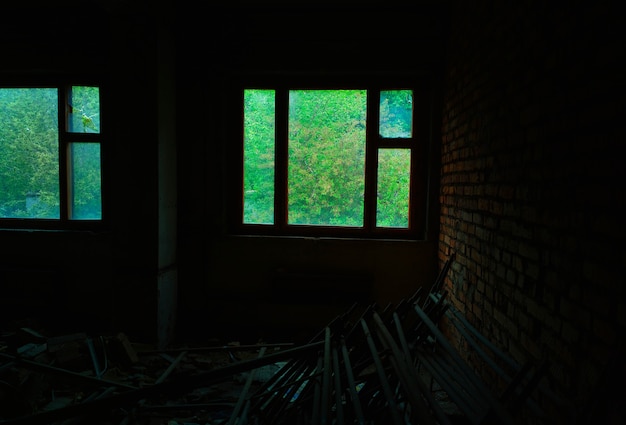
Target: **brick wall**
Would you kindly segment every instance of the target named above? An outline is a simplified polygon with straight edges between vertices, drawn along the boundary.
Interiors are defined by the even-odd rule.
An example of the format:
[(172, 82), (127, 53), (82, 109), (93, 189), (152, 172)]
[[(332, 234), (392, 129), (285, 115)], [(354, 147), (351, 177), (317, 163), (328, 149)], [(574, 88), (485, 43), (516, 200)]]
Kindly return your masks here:
[(445, 283), (454, 304), (487, 336), (521, 362), (545, 359), (551, 362), (546, 382), (569, 402), (568, 410), (545, 404), (553, 423), (584, 423), (586, 418), (606, 414), (607, 422), (620, 413), (608, 413), (602, 403), (613, 398), (624, 400), (623, 381), (618, 392), (601, 393), (605, 379), (617, 374), (610, 362), (613, 355), (623, 355), (626, 320), (625, 277), (626, 251), (625, 200), (624, 189), (626, 164), (619, 149), (625, 142), (624, 115), (624, 38), (616, 17), (620, 15), (602, 2), (591, 3), (584, 8), (570, 2), (563, 9), (550, 2), (461, 2), (451, 6), (450, 37), (448, 45), (442, 129), (440, 206), (441, 210), (439, 256), (442, 264), (453, 251), (457, 257)]

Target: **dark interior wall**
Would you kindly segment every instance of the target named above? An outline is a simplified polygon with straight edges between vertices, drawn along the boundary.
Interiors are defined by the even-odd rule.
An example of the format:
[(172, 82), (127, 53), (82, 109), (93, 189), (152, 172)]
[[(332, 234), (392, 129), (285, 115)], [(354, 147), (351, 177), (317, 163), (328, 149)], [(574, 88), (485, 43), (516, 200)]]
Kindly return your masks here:
[(455, 252), (456, 260), (446, 283), (453, 301), (484, 334), (510, 352), (519, 362), (549, 360), (548, 379), (552, 387), (568, 401), (567, 405), (549, 409), (555, 423), (612, 423), (625, 417), (610, 411), (624, 400), (623, 369), (611, 362), (623, 355), (625, 330), (624, 267), (626, 260), (623, 219), (625, 211), (623, 157), (617, 152), (624, 139), (624, 38), (617, 12), (603, 2), (558, 6), (549, 2), (478, 2), (456, 4), (451, 18), (444, 100), (442, 138), (440, 262)]
[[(348, 310), (354, 302), (363, 307), (375, 301), (384, 306), (413, 294), (421, 286), (431, 286), (435, 278), (431, 262), (436, 262), (433, 243), (398, 242), (342, 241), (330, 239), (280, 239), (245, 237), (241, 238), (226, 238), (215, 243), (212, 252), (214, 258), (209, 263), (211, 285), (205, 299), (196, 296), (195, 302), (204, 301), (199, 307), (203, 315), (197, 322), (212, 324), (211, 331), (216, 337), (238, 336), (242, 338), (260, 338), (307, 341), (334, 318)], [(193, 305), (185, 303), (185, 309)]]
[(3, 4), (1, 8), (0, 43), (3, 53), (0, 69), (0, 82), (23, 82), (26, 77), (34, 84), (59, 76), (94, 76), (103, 78), (102, 103), (104, 182), (106, 227), (100, 232), (83, 232), (37, 231), (0, 229), (0, 288), (2, 292), (2, 324), (15, 319), (37, 319), (40, 326), (51, 328), (50, 332), (114, 330), (153, 340), (156, 332), (157, 225), (157, 153), (156, 42), (154, 17), (138, 4), (121, 5), (114, 2), (93, 2), (87, 5), (69, 0), (52, 4), (38, 1)]
[[(437, 216), (432, 214), (428, 239), (420, 242), (382, 242), (268, 238), (254, 239), (229, 237), (225, 227), (228, 213), (225, 199), (229, 161), (225, 148), (233, 143), (223, 124), (229, 118), (223, 109), (226, 93), (223, 89), (233, 75), (244, 73), (378, 74), (386, 72), (427, 75), (442, 60), (442, 24), (437, 10), (360, 5), (356, 15), (354, 7), (331, 2), (306, 6), (231, 3), (229, 7), (166, 2), (157, 7), (141, 1), (125, 2), (94, 1), (88, 5), (72, 0), (54, 3), (33, 0), (16, 4), (3, 4), (0, 32), (3, 54), (0, 78), (10, 82), (29, 76), (35, 83), (39, 78), (84, 74), (104, 77), (103, 112), (106, 229), (98, 232), (45, 232), (2, 229), (1, 261), (3, 288), (11, 288), (5, 304), (15, 299), (23, 307), (5, 311), (5, 319), (39, 315), (49, 325), (51, 316), (71, 330), (121, 330), (141, 340), (172, 336), (178, 303), (179, 336), (223, 336), (232, 331), (257, 327), (254, 332), (268, 332), (275, 325), (319, 327), (354, 298), (394, 302), (435, 279)], [(318, 293), (315, 304), (302, 308), (303, 298), (316, 292), (320, 274), (346, 282), (342, 300), (334, 299), (329, 311)], [(436, 167), (432, 169), (431, 206), (436, 209)], [(266, 304), (257, 309), (246, 308), (259, 295)], [(273, 306), (272, 296), (279, 293), (279, 303)], [(435, 146), (430, 153), (437, 160)]]
[[(277, 73), (429, 73), (441, 58), (441, 18), (430, 10), (361, 7), (355, 16), (353, 8), (331, 4), (294, 8), (288, 5), (269, 7), (238, 3), (229, 9), (217, 4), (198, 8), (190, 4), (150, 6), (141, 1), (129, 2), (94, 1), (88, 5), (72, 0), (53, 4), (35, 0), (3, 6), (0, 34), (4, 53), (0, 78), (11, 83), (28, 76), (33, 83), (51, 76), (90, 75), (105, 77), (102, 102), (104, 145), (103, 150), (106, 229), (96, 232), (48, 232), (1, 229), (2, 288), (12, 288), (5, 305), (16, 299), (23, 309), (5, 310), (4, 319), (38, 316), (50, 325), (52, 314), (67, 330), (121, 330), (144, 340), (172, 336), (178, 279), (180, 283), (180, 338), (204, 332), (208, 336), (224, 335), (231, 328), (249, 328), (252, 322), (264, 330), (283, 325), (287, 316), (294, 327), (302, 324), (313, 327), (327, 323), (328, 314), (322, 302), (307, 315), (294, 311), (290, 304), (300, 305), (303, 297), (316, 291), (320, 273), (345, 278), (348, 289), (342, 302), (333, 306), (340, 309), (354, 297), (370, 297), (384, 302), (397, 300), (424, 283), (430, 284), (436, 274), (436, 215), (431, 215), (432, 224), (428, 239), (420, 242), (393, 242), (267, 239), (259, 246), (256, 240), (228, 237), (225, 227), (228, 158), (223, 147), (232, 144), (231, 135), (225, 132), (224, 86), (235, 73)], [(285, 291), (273, 316), (246, 308), (237, 298), (253, 299), (257, 294), (268, 300), (286, 280), (274, 276), (280, 268), (305, 291)], [(354, 283), (361, 278), (366, 283), (363, 288)], [(436, 177), (431, 195), (436, 200)], [(207, 324), (206, 316), (220, 319)]]
[(157, 67), (158, 143), (158, 263), (157, 292), (157, 339), (160, 346), (165, 347), (175, 338), (176, 318), (178, 310), (178, 246), (177, 242), (178, 228), (178, 197), (176, 119), (176, 52), (172, 3), (165, 1), (158, 4), (155, 20), (157, 25), (156, 34), (157, 41), (156, 54)]
[[(438, 220), (435, 210), (430, 216), (431, 232), (425, 241), (388, 241), (229, 236), (226, 226), (229, 218), (229, 206), (223, 202), (230, 191), (228, 177), (235, 164), (230, 154), (234, 145), (240, 141), (226, 124), (239, 118), (228, 115), (229, 94), (226, 90), (232, 79), (241, 75), (340, 75), (344, 74), (373, 75), (389, 73), (424, 76), (437, 85), (436, 73), (443, 57), (443, 19), (440, 8), (388, 7), (361, 5), (356, 9), (341, 2), (323, 5), (313, 2), (277, 5), (244, 5), (234, 2), (230, 8), (216, 7), (199, 14), (197, 9), (178, 8), (179, 29), (177, 33), (179, 128), (180, 297), (180, 335), (203, 336), (282, 336), (297, 328), (316, 332), (338, 314), (344, 312), (351, 300), (377, 300), (383, 304), (401, 299), (413, 293), (419, 286), (432, 284), (437, 273), (436, 236)], [(333, 291), (320, 288), (319, 274), (344, 278), (337, 281), (337, 290), (347, 287), (342, 300), (320, 296)], [(437, 199), (438, 167), (431, 169), (431, 195), (435, 204)], [(291, 286), (275, 277), (279, 269), (291, 273)], [(434, 144), (430, 155), (437, 161), (437, 150)], [(312, 302), (310, 294), (318, 294)]]
[[(625, 134), (621, 125), (624, 107), (623, 40), (616, 13), (597, 2), (587, 8), (560, 8), (538, 2), (452, 4), (447, 53), (443, 48), (443, 16), (423, 8), (354, 14), (349, 8), (269, 11), (264, 8), (198, 10), (178, 5), (174, 29), (176, 94), (165, 77), (172, 69), (158, 62), (174, 52), (157, 49), (160, 39), (153, 9), (134, 2), (96, 2), (88, 8), (68, 0), (68, 7), (46, 5), (45, 1), (2, 8), (0, 34), (3, 56), (0, 79), (72, 73), (103, 73), (108, 81), (105, 160), (112, 173), (106, 177), (108, 228), (102, 232), (43, 232), (0, 229), (0, 280), (4, 318), (37, 315), (58, 320), (65, 329), (125, 331), (135, 338), (156, 339), (159, 282), (172, 289), (172, 273), (178, 263), (180, 338), (249, 335), (317, 328), (351, 300), (398, 301), (422, 284), (430, 285), (437, 273), (437, 262), (457, 254), (447, 284), (454, 301), (487, 336), (511, 352), (518, 360), (549, 359), (549, 384), (569, 401), (567, 408), (554, 408), (555, 423), (598, 412), (624, 394), (609, 392), (594, 411), (591, 404), (607, 373), (618, 380), (621, 370), (609, 367), (611, 356), (623, 353), (624, 317), (624, 196), (624, 171), (617, 149)], [(441, 217), (433, 213), (427, 241), (404, 242), (231, 237), (226, 233), (227, 146), (233, 142), (224, 125), (224, 88), (231, 76), (242, 72), (289, 73), (400, 71), (418, 74), (435, 69), (446, 52), (441, 169), (434, 168), (433, 195), (440, 193)], [(176, 104), (175, 135), (171, 121), (159, 122), (173, 113)], [(436, 143), (431, 151), (433, 164), (440, 162)], [(343, 282), (337, 289), (324, 286), (328, 282)], [(172, 228), (178, 214), (178, 233)]]

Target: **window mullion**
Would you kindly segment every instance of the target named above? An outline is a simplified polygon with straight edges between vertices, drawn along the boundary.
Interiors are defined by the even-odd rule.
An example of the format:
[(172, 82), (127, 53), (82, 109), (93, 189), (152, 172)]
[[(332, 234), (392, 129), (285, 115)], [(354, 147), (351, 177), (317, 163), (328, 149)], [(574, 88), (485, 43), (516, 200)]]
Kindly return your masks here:
[[(428, 204), (426, 197), (426, 171), (423, 158), (427, 158), (429, 154), (428, 149), (431, 137), (430, 102), (426, 100), (429, 99), (429, 90), (422, 85), (416, 87), (414, 97), (413, 120), (414, 125), (413, 134), (414, 141), (412, 150), (411, 171), (410, 203), (409, 216), (410, 231), (414, 233), (419, 233), (423, 238), (425, 235), (425, 226), (427, 213), (424, 206)], [(420, 205), (420, 208), (415, 208), (414, 205)]]
[(366, 153), (365, 176), (364, 211), (364, 228), (369, 231), (375, 228), (376, 218), (376, 202), (378, 155), (377, 155), (379, 136), (378, 132), (379, 112), (379, 90), (368, 89), (367, 94), (367, 110), (366, 133)]
[(70, 180), (71, 173), (68, 167), (70, 163), (68, 159), (69, 147), (67, 127), (68, 126), (69, 102), (69, 96), (68, 87), (62, 85), (58, 90), (58, 134), (59, 142), (58, 146), (59, 158), (59, 190), (60, 212), (60, 220), (67, 221), (70, 217), (70, 213), (69, 209), (71, 204), (68, 199), (71, 195)]
[(275, 223), (278, 229), (283, 229), (287, 226), (288, 198), (288, 109), (289, 104), (288, 99), (288, 89), (281, 88), (276, 90), (276, 106), (275, 129), (275, 143), (276, 143), (275, 156)]

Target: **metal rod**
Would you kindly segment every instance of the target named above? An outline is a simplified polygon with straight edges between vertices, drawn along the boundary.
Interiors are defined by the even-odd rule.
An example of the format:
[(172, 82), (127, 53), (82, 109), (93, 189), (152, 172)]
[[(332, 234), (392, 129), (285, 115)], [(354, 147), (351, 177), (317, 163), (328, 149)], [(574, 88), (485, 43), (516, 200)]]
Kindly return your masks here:
[(299, 358), (292, 358), (272, 376), (269, 380), (262, 384), (255, 392), (254, 398), (256, 394), (262, 394), (269, 389), (274, 387), (279, 384), (280, 381), (285, 380), (291, 376), (295, 373), (294, 371), (299, 369), (304, 365), (303, 359)]
[(496, 399), (491, 394), (485, 386), (476, 376), (463, 361), (458, 353), (457, 353), (449, 342), (427, 315), (417, 305), (413, 308), (429, 329), (439, 344), (444, 350), (460, 367), (462, 372), (471, 380), (475, 383), (477, 387), (485, 396), (494, 412), (503, 423), (514, 423), (513, 419), (510, 415)]
[(343, 395), (343, 390), (341, 385), (341, 381), (339, 364), (339, 360), (338, 351), (335, 344), (332, 348), (333, 371), (334, 381), (335, 407), (336, 417), (336, 425), (344, 425)]
[[(243, 405), (246, 400), (248, 392), (253, 380), (256, 369), (250, 371), (246, 381), (236, 404), (226, 425), (233, 425), (235, 422)], [(265, 353), (267, 347), (262, 347), (257, 358), (261, 358)]]
[[(271, 393), (259, 395), (261, 396), (268, 395), (266, 401), (261, 400), (254, 404), (262, 403), (262, 407), (258, 410), (262, 412), (264, 417), (270, 417), (273, 415), (277, 415), (284, 410), (294, 397), (294, 395), (299, 389), (298, 401), (302, 399), (310, 387), (309, 383), (317, 381), (322, 374), (317, 368), (309, 363), (302, 362), (300, 366), (289, 374), (288, 378), (291, 379), (287, 383), (282, 384), (286, 379), (280, 382), (282, 385), (278, 387), (274, 385), (271, 389)], [(252, 397), (259, 397), (257, 394)]]
[[(439, 421), (442, 425), (449, 425), (450, 421), (448, 417), (442, 409), (438, 401), (436, 400), (431, 391), (423, 380), (418, 375), (417, 383), (421, 392), (426, 399), (433, 410)], [(412, 358), (400, 320), (397, 314), (394, 312), (394, 322), (396, 326), (396, 330), (400, 344), (406, 357), (407, 365), (419, 375), (418, 370), (412, 363)]]
[(160, 384), (165, 381), (170, 374), (176, 369), (184, 357), (187, 353), (188, 352), (184, 351), (178, 355), (176, 359), (172, 362), (159, 378), (155, 381), (155, 384)]
[[(314, 390), (313, 403), (312, 420), (312, 424), (316, 424), (320, 423), (320, 414), (321, 388), (321, 383), (318, 379), (314, 379)], [(323, 360), (321, 356), (320, 356), (317, 361), (316, 371), (323, 372)]]
[(452, 253), (445, 262), (432, 287), (431, 292), (439, 292), (444, 282), (453, 260), (455, 256), (455, 253)]
[(356, 384), (351, 363), (345, 341), (346, 340), (342, 337), (340, 341), (343, 360), (344, 365), (346, 370), (346, 376), (348, 381), (348, 385), (355, 414), (358, 425), (364, 425), (365, 421), (361, 404), (359, 396), (356, 390)]
[(382, 389), (387, 401), (392, 421), (396, 425), (401, 425), (402, 422), (399, 416), (393, 394), (390, 387), (380, 358), (377, 349), (365, 320), (361, 318), (361, 324), (369, 346)]
[(248, 416), (250, 409), (251, 403), (249, 399), (246, 401), (241, 414), (239, 420), (236, 425), (247, 425), (248, 421)]
[(461, 393), (458, 387), (452, 384), (453, 380), (445, 373), (445, 367), (438, 364), (432, 359), (430, 355), (420, 357), (420, 362), (423, 367), (427, 369), (429, 373), (439, 385), (448, 395), (453, 402), (463, 411), (472, 424), (478, 424), (482, 413), (478, 411), (478, 405), (476, 404), (470, 403), (465, 395)]
[(95, 348), (93, 342), (91, 338), (87, 338), (86, 341), (93, 364), (97, 379), (101, 379), (102, 375), (102, 372), (100, 368), (97, 356), (95, 352)]
[(0, 357), (3, 357), (14, 362), (18, 365), (37, 370), (53, 373), (67, 377), (76, 378), (76, 379), (93, 385), (102, 386), (103, 384), (131, 390), (136, 390), (136, 387), (104, 379), (99, 379), (68, 370), (37, 362), (29, 360), (3, 353), (0, 353)]
[(330, 379), (332, 370), (331, 361), (331, 335), (330, 328), (326, 326), (325, 331), (324, 349), (323, 362), (323, 369), (322, 384), (321, 403), (320, 424), (325, 425), (329, 420), (329, 415), (330, 387), (331, 383)]
[(380, 334), (380, 339), (382, 343), (386, 348), (391, 350), (390, 361), (405, 391), (407, 397), (417, 415), (418, 421), (417, 423), (429, 425), (435, 425), (435, 421), (429, 413), (429, 408), (421, 397), (421, 390), (417, 382), (417, 377), (414, 370), (409, 364), (382, 320), (377, 312), (373, 312), (373, 317), (376, 327)]
[(178, 353), (184, 351), (189, 353), (198, 352), (228, 351), (239, 350), (255, 350), (263, 348), (278, 348), (291, 347), (295, 345), (294, 343), (277, 343), (273, 344), (263, 344), (241, 345), (211, 346), (201, 347), (175, 348), (159, 350), (154, 350), (136, 351), (137, 355), (150, 355), (164, 353)]

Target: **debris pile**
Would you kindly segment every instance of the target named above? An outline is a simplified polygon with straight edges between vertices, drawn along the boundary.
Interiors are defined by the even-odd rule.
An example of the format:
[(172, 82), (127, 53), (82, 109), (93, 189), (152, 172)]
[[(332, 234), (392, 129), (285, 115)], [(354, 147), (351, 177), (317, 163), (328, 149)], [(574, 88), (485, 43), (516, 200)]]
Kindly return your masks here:
[[(48, 337), (28, 326), (0, 333), (0, 424), (83, 424), (99, 425), (140, 423), (176, 425), (181, 424), (215, 424), (226, 423), (245, 384), (253, 390), (279, 370), (283, 363), (279, 362), (268, 364), (254, 369), (254, 379), (249, 379), (251, 371), (241, 366), (215, 380), (208, 379), (206, 386), (191, 377), (241, 364), (263, 352), (271, 353), (294, 345), (290, 343), (243, 345), (237, 342), (218, 345), (183, 347), (160, 350), (149, 344), (132, 343), (125, 334), (92, 337), (85, 333), (79, 333)], [(188, 389), (184, 383), (187, 379), (191, 381)]]
[[(542, 369), (521, 368), (501, 353), (465, 322), (446, 299), (446, 292), (442, 290), (443, 279), (450, 265), (449, 260), (427, 295), (420, 289), (407, 299), (383, 309), (376, 305), (354, 306), (331, 322), (306, 344), (234, 344), (173, 348), (165, 350), (130, 342), (123, 333), (105, 337), (80, 334), (46, 337), (31, 329), (23, 328), (0, 339), (0, 425), (134, 424), (199, 425), (395, 424), (517, 424), (522, 412), (540, 417), (541, 413), (531, 396), (539, 385)], [(496, 395), (466, 362), (441, 332), (438, 324), (445, 319), (454, 322), (467, 341), (509, 386), (504, 394)], [(486, 350), (492, 349), (501, 359), (494, 359)]]

